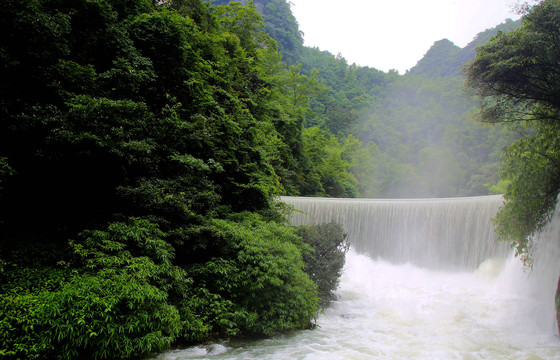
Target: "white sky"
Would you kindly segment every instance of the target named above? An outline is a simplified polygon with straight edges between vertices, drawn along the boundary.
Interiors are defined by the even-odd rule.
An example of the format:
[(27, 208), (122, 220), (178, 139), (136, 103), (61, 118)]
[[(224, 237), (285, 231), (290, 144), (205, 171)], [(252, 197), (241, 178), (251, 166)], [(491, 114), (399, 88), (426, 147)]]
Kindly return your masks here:
[(461, 47), (467, 45), (478, 33), (502, 23), (506, 18), (519, 19), (518, 15), (513, 11), (513, 7), (519, 0), (289, 0), (292, 4), (292, 10), (304, 35), (305, 46), (317, 47), (335, 54), (341, 53), (348, 63), (372, 67), (386, 72), (390, 69), (396, 69), (402, 74), (416, 64), (436, 41), (446, 38)]

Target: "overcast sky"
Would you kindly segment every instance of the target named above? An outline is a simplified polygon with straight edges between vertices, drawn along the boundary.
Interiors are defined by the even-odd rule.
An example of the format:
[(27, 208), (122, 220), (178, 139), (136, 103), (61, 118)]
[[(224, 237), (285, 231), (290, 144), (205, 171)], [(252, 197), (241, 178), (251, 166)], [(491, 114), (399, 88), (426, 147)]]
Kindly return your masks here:
[(402, 74), (416, 64), (436, 41), (446, 38), (462, 48), (469, 43), (478, 33), (502, 23), (506, 18), (519, 19), (513, 8), (519, 0), (291, 0), (293, 12), (304, 35), (305, 46), (318, 47), (334, 54), (340, 53), (348, 62), (376, 68), (383, 71), (395, 68)]

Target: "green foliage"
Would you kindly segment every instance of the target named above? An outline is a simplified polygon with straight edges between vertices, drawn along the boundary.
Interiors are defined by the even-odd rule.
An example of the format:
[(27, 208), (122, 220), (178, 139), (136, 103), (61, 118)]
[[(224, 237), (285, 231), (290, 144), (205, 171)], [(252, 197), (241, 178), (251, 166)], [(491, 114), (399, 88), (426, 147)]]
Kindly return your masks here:
[(305, 243), (311, 246), (312, 251), (305, 253), (303, 258), (305, 263), (305, 271), (318, 286), (319, 299), (322, 305), (326, 306), (332, 298), (334, 292), (337, 288), (345, 261), (345, 254), (348, 249), (349, 245), (346, 240), (346, 235), (343, 229), (339, 224), (332, 223), (313, 226), (303, 226), (298, 228), (297, 232), (302, 238)]
[[(466, 195), (495, 184), (496, 152), (486, 139), (509, 139), (499, 130), (478, 130), (466, 120), (473, 104), (458, 101), (457, 79), (431, 81), (347, 64), (345, 58), (305, 47), (288, 4), (282, 0), (234, 3), (215, 1), (213, 6), (200, 0), (46, 0), (6, 1), (0, 5), (0, 144), (0, 310), (0, 356), (8, 358), (132, 358), (168, 348), (175, 343), (201, 342), (216, 336), (268, 335), (289, 329), (309, 327), (318, 309), (317, 290), (325, 300), (334, 288), (343, 262), (344, 236), (334, 225), (297, 231), (283, 223), (283, 210), (273, 200), (280, 193), (346, 197), (403, 195), (398, 191), (421, 183), (425, 195), (442, 195), (455, 191)], [(454, 164), (456, 172), (446, 173), (442, 164)], [(457, 151), (460, 143), (468, 150)]]
[(502, 32), (478, 49), (477, 56), (467, 67), (467, 84), (473, 93), (481, 97), (482, 105), (478, 116), (483, 122), (506, 122), (532, 129), (508, 148), (505, 154), (502, 170), (502, 177), (507, 183), (505, 195), (506, 202), (495, 218), (499, 239), (510, 241), (527, 265), (532, 265), (532, 239), (548, 221), (555, 205), (560, 188), (559, 176), (560, 166), (559, 157), (558, 128), (560, 107), (558, 90), (560, 86), (558, 71), (560, 52), (558, 45), (560, 38), (559, 24), (560, 2), (553, 0), (545, 0), (533, 6), (526, 5), (523, 9), (522, 27), (510, 32)]
[(447, 39), (436, 41), (420, 61), (412, 68), (407, 73), (407, 75), (420, 75), (432, 78), (455, 76), (459, 75), (466, 62), (471, 61), (476, 55), (476, 48), (489, 40), (499, 32), (504, 32), (511, 31), (521, 26), (521, 20), (513, 21), (507, 18), (505, 22), (497, 26), (486, 30), (480, 33), (468, 44), (464, 48), (460, 48)]
[[(309, 251), (292, 228), (274, 222), (264, 221), (254, 214), (245, 214), (231, 220), (214, 220), (204, 231), (206, 240), (212, 235), (212, 242), (218, 242), (222, 257), (212, 256), (205, 262), (193, 266), (189, 269), (200, 286), (213, 294), (214, 302), (207, 305), (213, 317), (214, 331), (231, 335), (242, 333), (270, 335), (291, 328), (306, 328), (310, 326), (310, 321), (317, 313), (317, 288), (304, 271), (304, 263), (302, 259), (302, 251)], [(229, 315), (224, 314), (224, 310), (229, 311)]]
[(267, 38), (264, 33), (264, 25), (262, 17), (256, 9), (254, 3), (250, 2), (248, 6), (243, 6), (238, 2), (232, 2), (232, 3), (222, 6), (216, 8), (216, 13), (221, 19), (221, 25), (229, 32), (236, 35), (240, 42), (241, 47), (246, 50), (249, 54), (254, 55), (259, 47)]
[(501, 171), (502, 178), (509, 180), (504, 197), (506, 202), (493, 221), (497, 224), (497, 232), (499, 239), (511, 241), (513, 246), (527, 265), (531, 265), (533, 260), (531, 256), (532, 244), (532, 238), (539, 233), (543, 226), (550, 221), (550, 217), (557, 202), (557, 195), (560, 190), (560, 130), (557, 124), (538, 123), (536, 135), (528, 135), (518, 140), (506, 150)]
[(305, 171), (306, 177), (305, 181), (302, 187), (302, 195), (328, 195), (336, 197), (355, 197), (358, 193), (356, 180), (349, 171), (350, 169), (350, 164), (343, 156), (344, 148), (338, 142), (336, 137), (317, 127), (306, 128), (304, 132), (304, 152), (309, 162), (309, 169)]
[(0, 356), (4, 359), (35, 359), (44, 358), (49, 354), (54, 352), (54, 347), (49, 341), (49, 337), (52, 335), (49, 329), (41, 324), (43, 319), (46, 305), (37, 295), (23, 294), (0, 294), (0, 312), (2, 315), (2, 321), (0, 321)]
[(0, 40), (0, 128), (0, 252), (1, 356), (9, 358), (131, 358), (161, 351), (178, 342), (198, 342), (217, 335), (267, 335), (283, 330), (308, 327), (317, 310), (316, 286), (304, 272), (301, 254), (307, 248), (286, 224), (272, 199), (284, 191), (283, 185), (296, 184), (282, 174), (301, 174), (303, 124), (310, 111), (310, 100), (322, 89), (316, 74), (302, 74), (297, 66), (286, 70), (275, 43), (265, 32), (255, 6), (230, 5), (217, 10), (198, 0), (165, 1), (131, 0), (37, 0), (1, 2), (0, 25), (5, 35)]
[(181, 334), (183, 323), (175, 306), (169, 303), (169, 293), (188, 290), (191, 281), (182, 270), (172, 265), (173, 252), (171, 246), (162, 239), (166, 236), (153, 224), (143, 219), (130, 219), (129, 222), (112, 223), (106, 231), (85, 231), (80, 240), (72, 243), (77, 264), (61, 264), (62, 269), (25, 269), (6, 273), (6, 284), (3, 289), (2, 302), (7, 318), (1, 333), (10, 332), (10, 337), (3, 336), (0, 340), (7, 356), (16, 358), (20, 356), (42, 358), (51, 353), (56, 354), (57, 358), (81, 358), (102, 359), (125, 358), (165, 350)]
[(378, 174), (380, 170), (380, 164), (382, 160), (382, 155), (374, 142), (370, 142), (364, 147), (359, 140), (351, 134), (346, 137), (344, 142), (342, 155), (343, 159), (347, 161), (349, 165), (349, 171), (357, 181), (358, 190), (360, 197), (371, 198), (380, 197), (380, 187)]
[(453, 59), (458, 58), (462, 49), (446, 38), (441, 40), (436, 41), (424, 56), (408, 73), (411, 75), (422, 75), (430, 77), (455, 76), (459, 74), (462, 63), (453, 62), (449, 64)]
[(69, 359), (80, 358), (103, 359), (126, 358), (141, 355), (146, 356), (153, 352), (167, 349), (181, 332), (181, 322), (177, 309), (166, 302), (168, 294), (145, 282), (143, 266), (151, 267), (148, 259), (139, 259), (134, 261), (122, 272), (106, 272), (100, 275), (85, 275), (77, 277), (59, 291), (48, 294), (45, 299), (46, 307), (46, 318), (45, 325), (50, 328), (53, 343), (62, 358)]
[(347, 134), (351, 131), (352, 125), (362, 116), (366, 115), (372, 105), (383, 91), (384, 86), (392, 81), (392, 77), (378, 70), (365, 67), (360, 67), (354, 64), (350, 65), (340, 56), (334, 56), (327, 52), (323, 52), (316, 48), (305, 48), (302, 60), (302, 71), (306, 74), (311, 74), (315, 69), (319, 69), (320, 77), (326, 87), (324, 91), (312, 98), (311, 103), (314, 114), (306, 119), (306, 126), (321, 126), (336, 135), (340, 133)]
[(268, 35), (277, 41), (279, 50), (283, 57), (285, 63), (289, 65), (296, 65), (299, 61), (303, 47), (303, 38), (295, 18), (291, 11), (289, 3), (283, 0), (261, 0), (256, 2), (244, 0), (240, 1), (222, 0), (212, 0), (212, 5), (221, 6), (229, 5), (235, 7), (239, 4), (248, 5), (249, 8), (254, 7), (259, 11), (264, 21), (264, 29)]
[(559, 25), (557, 15), (560, 10), (560, 4), (556, 1), (542, 1), (541, 3), (525, 10), (522, 27), (512, 32), (502, 32), (477, 50), (477, 58), (466, 68), (468, 76), (467, 84), (475, 93), (484, 98), (479, 116), (482, 121), (492, 122), (555, 118), (558, 115), (550, 112), (556, 112), (560, 105), (558, 98), (558, 87), (559, 79), (557, 73), (560, 56), (560, 51), (556, 46), (560, 38)]
[[(353, 125), (352, 130), (363, 144), (375, 144), (374, 157), (375, 170), (370, 170), (371, 185), (362, 187), (369, 190), (373, 196), (394, 198), (411, 197), (440, 197), (486, 195), (488, 191), (486, 184), (496, 184), (498, 180), (499, 155), (503, 147), (511, 143), (516, 137), (515, 132), (502, 126), (482, 126), (470, 117), (476, 108), (474, 98), (465, 98), (461, 88), (463, 80), (459, 76), (435, 78), (407, 75), (396, 80), (387, 86), (384, 94), (373, 107), (371, 114), (366, 115)], [(362, 183), (364, 176), (357, 179)]]
[[(266, 60), (266, 67), (261, 69), (268, 86), (258, 99), (260, 119), (270, 118), (280, 135), (281, 142), (275, 168), (286, 193), (290, 195), (334, 196), (354, 197), (359, 196), (382, 196), (380, 173), (384, 161), (377, 145), (367, 139), (363, 142), (356, 142), (341, 149), (337, 143), (344, 144), (351, 133), (361, 134), (361, 130), (355, 130), (355, 124), (368, 115), (370, 106), (383, 95), (383, 87), (395, 79), (395, 74), (385, 74), (378, 70), (348, 64), (344, 58), (311, 48), (304, 48), (288, 55), (288, 67), (278, 66), (278, 54), (269, 47), (260, 51), (261, 59)], [(270, 32), (270, 28), (282, 23), (284, 29), (297, 27), (295, 19), (284, 12), (285, 2), (282, 6), (276, 1), (256, 2), (256, 8), (263, 17), (266, 31), (274, 37), (284, 55), (283, 45), (286, 39), (281, 34)], [(216, 11), (234, 17), (232, 9), (240, 7), (238, 3), (226, 1), (213, 1), (213, 5), (218, 5)], [(302, 134), (302, 127), (309, 128), (317, 127), (322, 129), (311, 136)], [(299, 65), (293, 65), (295, 58)], [(328, 144), (328, 148), (320, 149)]]
[[(305, 126), (310, 127), (316, 126), (329, 131), (324, 133), (327, 138), (332, 134), (336, 135), (340, 144), (344, 144), (346, 136), (351, 135), (360, 140), (361, 148), (354, 146), (355, 158), (347, 169), (357, 181), (357, 186), (360, 196), (375, 197), (423, 197), (485, 195), (490, 187), (498, 182), (499, 155), (503, 147), (511, 143), (517, 136), (512, 130), (502, 127), (482, 127), (470, 118), (476, 110), (476, 100), (465, 96), (462, 90), (463, 80), (458, 74), (458, 70), (471, 53), (471, 46), (461, 50), (443, 40), (433, 50), (439, 54), (427, 54), (415, 72), (424, 76), (412, 76), (413, 72), (401, 77), (393, 73), (385, 74), (377, 70), (347, 64), (345, 59), (316, 49), (306, 48), (302, 59), (302, 71), (308, 74), (315, 68), (320, 69), (320, 76), (327, 90), (313, 96), (310, 102), (313, 113), (306, 118)], [(320, 186), (321, 178), (314, 170), (306, 170), (305, 175), (306, 187), (299, 193), (336, 196)], [(481, 34), (471, 45), (483, 40), (500, 29), (506, 30), (515, 26), (511, 21)]]
[(52, 333), (49, 327), (45, 324), (47, 304), (45, 300), (45, 295), (60, 288), (71, 276), (71, 272), (61, 269), (47, 267), (37, 268), (19, 268), (13, 269), (9, 266), (2, 275), (2, 281), (0, 285), (0, 312), (1, 316), (0, 327), (0, 356), (5, 359), (32, 359), (45, 358), (50, 354), (55, 352), (55, 348), (52, 342)]

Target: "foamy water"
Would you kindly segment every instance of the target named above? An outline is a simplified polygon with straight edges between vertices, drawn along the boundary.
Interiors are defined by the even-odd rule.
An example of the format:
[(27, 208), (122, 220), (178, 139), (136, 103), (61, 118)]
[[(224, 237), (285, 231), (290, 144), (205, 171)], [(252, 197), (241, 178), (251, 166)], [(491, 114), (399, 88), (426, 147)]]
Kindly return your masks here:
[[(350, 251), (338, 292), (338, 299), (318, 318), (318, 329), (295, 332), (256, 342), (212, 344), (165, 353), (153, 359), (165, 360), (196, 359), (431, 359), (560, 359), (560, 342), (555, 334), (553, 318), (543, 321), (534, 311), (547, 305), (523, 282), (531, 281), (517, 259), (486, 261), (476, 271), (455, 273), (427, 270), (407, 264), (395, 265)], [(551, 301), (545, 300), (550, 307)]]
[(435, 360), (518, 360), (560, 360), (560, 343), (555, 317), (554, 296), (560, 271), (560, 209), (556, 209), (553, 220), (535, 240), (534, 271), (525, 271), (519, 259), (515, 258), (504, 243), (496, 244), (491, 221), (501, 202), (501, 197), (477, 198), (383, 201), (369, 200), (284, 198), (303, 212), (292, 220), (296, 224), (313, 224), (336, 221), (345, 226), (352, 244), (337, 294), (337, 300), (319, 316), (317, 329), (293, 332), (264, 340), (240, 343), (226, 342), (168, 352), (152, 359), (162, 360), (205, 359), (336, 360), (340, 359)]

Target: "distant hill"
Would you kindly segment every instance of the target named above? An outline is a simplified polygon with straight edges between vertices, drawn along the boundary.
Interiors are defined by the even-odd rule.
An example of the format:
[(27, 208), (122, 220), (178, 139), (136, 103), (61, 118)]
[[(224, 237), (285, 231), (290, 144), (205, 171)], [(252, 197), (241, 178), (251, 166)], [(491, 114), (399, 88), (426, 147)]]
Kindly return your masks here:
[[(334, 138), (334, 144), (344, 144), (350, 170), (357, 181), (360, 196), (382, 198), (446, 197), (486, 195), (493, 191), (499, 180), (498, 173), (501, 151), (518, 136), (510, 130), (497, 126), (483, 126), (471, 117), (477, 110), (477, 100), (464, 95), (460, 70), (464, 64), (475, 57), (477, 46), (487, 41), (499, 31), (509, 31), (521, 26), (521, 21), (508, 20), (494, 28), (481, 32), (463, 49), (447, 39), (436, 41), (422, 59), (406, 75), (400, 75), (395, 71), (386, 73), (376, 69), (347, 63), (343, 56), (319, 49), (303, 46), (302, 36), (288, 3), (284, 0), (254, 0), (255, 7), (263, 16), (266, 31), (277, 40), (286, 65), (302, 64), (293, 69), (323, 86), (321, 90), (309, 95), (311, 111), (306, 112), (302, 123), (311, 135), (320, 129)], [(225, 4), (230, 0), (212, 0), (213, 5)], [(351, 159), (349, 149), (353, 146), (356, 156)], [(318, 144), (316, 149), (329, 147), (325, 144)], [(304, 89), (305, 83), (300, 83), (300, 89)], [(325, 164), (335, 164), (326, 160)]]
[[(414, 67), (407, 71), (406, 75), (420, 75), (432, 78), (437, 77), (443, 77), (459, 75), (463, 64), (475, 58), (477, 46), (487, 41), (501, 31), (511, 31), (521, 26), (521, 20), (506, 19), (503, 23), (479, 33), (469, 44), (462, 48), (447, 39), (437, 40), (424, 56)], [(297, 21), (290, 8), (290, 3), (285, 0), (254, 0), (254, 4), (263, 17), (266, 32), (278, 42), (278, 46), (286, 64), (291, 65), (303, 63), (305, 69), (307, 64), (310, 50), (304, 46), (303, 35), (300, 31)], [(244, 5), (248, 4), (249, 0), (206, 0), (215, 5), (224, 5), (233, 1), (239, 1)], [(323, 52), (324, 56), (331, 57), (335, 56), (327, 52)], [(310, 49), (313, 52), (320, 49)]]
[(521, 26), (521, 20), (515, 20), (507, 19), (504, 23), (480, 33), (464, 48), (459, 47), (447, 39), (437, 40), (420, 61), (412, 68), (407, 73), (407, 75), (423, 75), (429, 77), (437, 77), (454, 76), (459, 74), (463, 65), (474, 58), (476, 54), (476, 47), (481, 44), (489, 40), (500, 31), (511, 31)]

